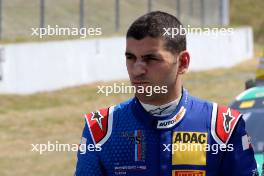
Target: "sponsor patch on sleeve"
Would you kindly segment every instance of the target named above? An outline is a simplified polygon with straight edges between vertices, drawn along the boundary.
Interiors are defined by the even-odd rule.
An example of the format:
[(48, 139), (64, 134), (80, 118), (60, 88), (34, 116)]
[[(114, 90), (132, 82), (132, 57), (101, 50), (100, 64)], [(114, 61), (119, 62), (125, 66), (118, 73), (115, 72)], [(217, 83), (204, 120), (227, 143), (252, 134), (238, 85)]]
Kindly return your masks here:
[(251, 137), (246, 134), (247, 135), (242, 136), (242, 144), (243, 150), (248, 150), (246, 149), (252, 148), (251, 141)]
[(83, 137), (82, 136), (80, 143), (81, 145), (85, 145), (87, 141), (87, 138)]
[(81, 152), (85, 152), (86, 148), (87, 138), (83, 137), (82, 137), (79, 145), (79, 149)]

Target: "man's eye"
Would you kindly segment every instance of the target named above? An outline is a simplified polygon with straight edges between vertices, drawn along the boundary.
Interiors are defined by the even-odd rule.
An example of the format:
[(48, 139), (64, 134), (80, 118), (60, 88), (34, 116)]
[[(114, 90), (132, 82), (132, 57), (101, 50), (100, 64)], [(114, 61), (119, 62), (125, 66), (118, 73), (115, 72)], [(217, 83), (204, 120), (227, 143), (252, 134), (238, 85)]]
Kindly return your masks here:
[(158, 60), (158, 59), (154, 57), (151, 57), (148, 59), (153, 60)]
[(147, 60), (145, 61), (155, 61), (159, 59), (155, 57), (149, 57), (145, 59)]
[(131, 60), (136, 58), (132, 56), (126, 56), (126, 59)]

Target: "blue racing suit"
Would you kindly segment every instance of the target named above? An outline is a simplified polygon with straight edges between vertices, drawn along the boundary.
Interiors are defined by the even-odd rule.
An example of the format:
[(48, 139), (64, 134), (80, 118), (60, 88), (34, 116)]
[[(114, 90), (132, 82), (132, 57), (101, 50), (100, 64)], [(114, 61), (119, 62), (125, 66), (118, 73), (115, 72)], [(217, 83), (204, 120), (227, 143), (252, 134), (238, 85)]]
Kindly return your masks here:
[(78, 176), (109, 176), (116, 175), (139, 176), (247, 176), (251, 176), (258, 175), (256, 163), (254, 157), (254, 153), (250, 142), (250, 138), (245, 131), (245, 123), (240, 113), (230, 108), (190, 96), (186, 90), (183, 90), (181, 99), (176, 109), (171, 115), (163, 117), (152, 116), (144, 110), (139, 101), (136, 97), (117, 105), (99, 110), (85, 115), (85, 125), (78, 153), (78, 158), (75, 175)]

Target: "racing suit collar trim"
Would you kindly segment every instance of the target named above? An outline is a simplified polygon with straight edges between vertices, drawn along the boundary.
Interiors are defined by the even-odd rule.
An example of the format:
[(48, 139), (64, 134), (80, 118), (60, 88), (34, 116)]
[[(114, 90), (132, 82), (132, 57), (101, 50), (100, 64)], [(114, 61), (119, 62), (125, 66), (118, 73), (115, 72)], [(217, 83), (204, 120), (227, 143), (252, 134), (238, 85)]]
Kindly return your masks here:
[[(168, 116), (159, 117), (150, 115), (142, 106), (138, 99), (135, 97), (133, 101), (132, 111), (136, 118), (137, 118), (145, 124), (151, 126), (151, 128), (159, 129), (160, 131), (160, 129), (164, 130), (173, 128), (177, 124), (182, 120), (185, 114), (187, 108), (188, 100), (188, 93), (186, 89), (183, 89), (182, 91), (182, 95), (178, 105), (172, 114)], [(167, 122), (165, 126), (161, 128), (159, 128), (161, 122)], [(174, 122), (172, 123), (170, 123), (166, 121), (170, 121), (170, 120)], [(174, 120), (176, 119), (177, 121)]]
[(158, 106), (144, 103), (139, 100), (140, 103), (145, 110), (150, 114), (156, 117), (167, 116), (171, 114), (172, 114), (172, 113), (178, 105), (182, 95), (181, 93), (180, 96), (176, 99), (168, 103)]

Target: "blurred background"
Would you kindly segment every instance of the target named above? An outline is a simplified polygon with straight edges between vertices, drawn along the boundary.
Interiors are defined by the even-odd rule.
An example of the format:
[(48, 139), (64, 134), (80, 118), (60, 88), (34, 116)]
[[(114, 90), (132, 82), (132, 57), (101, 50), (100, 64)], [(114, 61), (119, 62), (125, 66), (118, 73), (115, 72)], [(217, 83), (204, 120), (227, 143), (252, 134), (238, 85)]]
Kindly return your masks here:
[(2, 41), (6, 42), (21, 41), (30, 41), (38, 39), (31, 36), (31, 27), (43, 27), (49, 25), (53, 26), (57, 25), (63, 27), (102, 27), (104, 36), (109, 36), (113, 35), (124, 34), (131, 22), (141, 15), (147, 12), (157, 10), (165, 11), (177, 16), (184, 24), (193, 26), (208, 26), (212, 27), (225, 25), (236, 26), (244, 25), (253, 27), (256, 42), (263, 42), (263, 30), (264, 25), (261, 11), (263, 7), (262, 0), (253, 0), (255, 1), (245, 0), (240, 1), (234, 0), (152, 0), (109, 0), (105, 1), (87, 0), (58, 0), (54, 1), (50, 0), (0, 0), (0, 34)]
[(105, 35), (123, 34), (134, 19), (147, 12), (155, 10), (162, 10), (175, 15), (186, 24), (190, 24), (192, 26), (217, 26), (229, 24), (229, 9), (228, 0), (168, 0), (164, 1), (158, 0), (142, 0), (138, 1), (132, 0), (109, 0), (105, 1), (87, 0), (59, 0), (55, 1), (49, 0), (29, 0), (25, 1), (19, 0), (14, 0), (10, 1), (6, 0), (1, 0), (1, 38), (8, 41), (15, 41), (32, 40), (29, 29), (33, 26), (40, 27), (45, 27), (47, 24), (55, 26), (56, 25), (66, 27), (86, 27), (93, 26), (102, 27)]
[[(140, 16), (150, 11), (161, 10), (172, 14), (179, 18), (185, 26), (198, 27), (234, 28), (234, 34), (223, 36), (199, 35), (191, 34), (187, 35), (188, 48), (191, 52), (192, 60), (190, 72), (185, 76), (185, 87), (194, 95), (227, 105), (241, 92), (245, 89), (245, 81), (254, 77), (264, 44), (264, 0), (136, 0), (0, 0), (0, 142), (0, 176), (23, 175), (73, 175), (76, 161), (76, 152), (46, 152), (41, 155), (36, 152), (32, 152), (32, 144), (47, 144), (47, 141), (71, 144), (79, 144), (84, 123), (83, 114), (124, 101), (134, 95), (128, 94), (111, 94), (107, 96), (96, 93), (99, 85), (111, 85), (115, 82), (129, 84), (125, 66), (125, 33), (131, 23)], [(80, 39), (80, 36), (66, 35), (54, 35), (41, 38), (32, 35), (32, 28), (46, 28), (48, 25), (52, 27), (58, 26), (64, 28), (101, 28), (103, 35), (95, 36), (88, 36), (84, 39)]]

